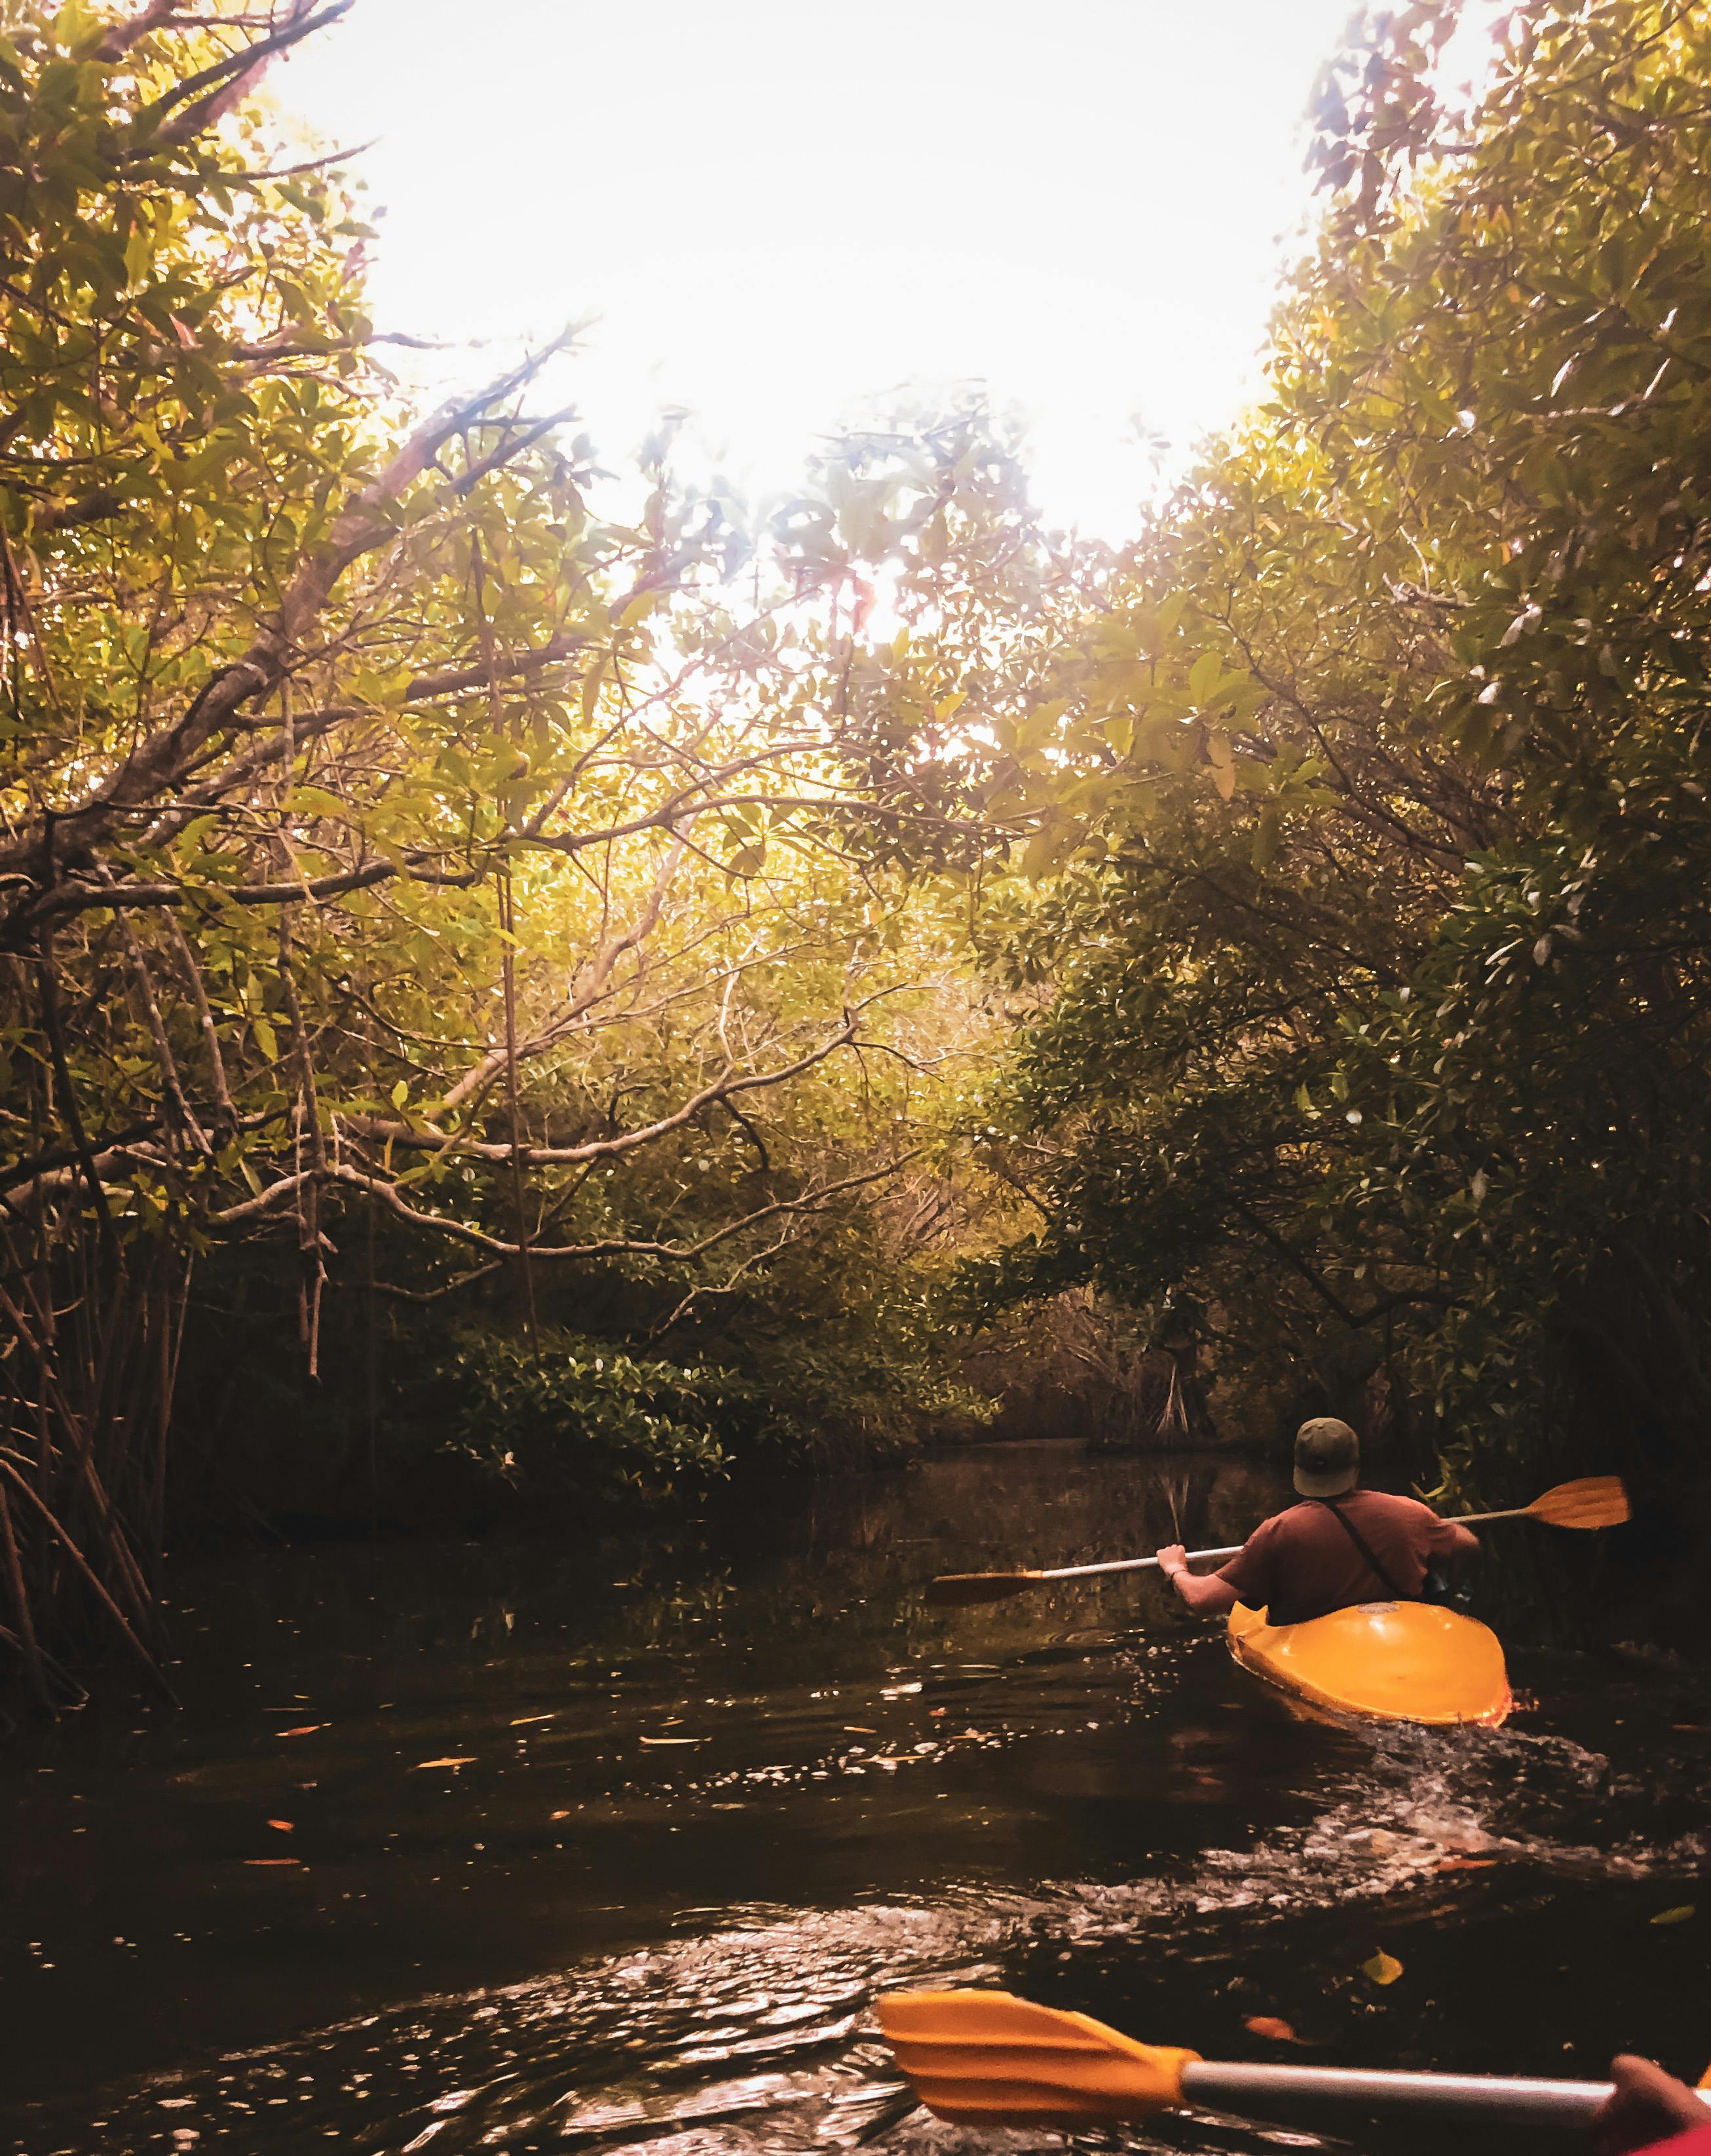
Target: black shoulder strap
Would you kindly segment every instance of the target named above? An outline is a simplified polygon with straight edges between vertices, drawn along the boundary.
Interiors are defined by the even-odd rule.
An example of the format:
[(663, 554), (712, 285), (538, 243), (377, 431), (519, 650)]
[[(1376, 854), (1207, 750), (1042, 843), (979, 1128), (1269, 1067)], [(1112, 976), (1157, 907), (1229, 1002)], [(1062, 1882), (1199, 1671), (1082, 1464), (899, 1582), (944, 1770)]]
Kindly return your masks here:
[(1314, 1501), (1324, 1506), (1344, 1529), (1373, 1573), (1396, 1601), (1408, 1601), (1419, 1599), (1401, 1590), (1352, 1521), (1332, 1499), (1321, 1497)]

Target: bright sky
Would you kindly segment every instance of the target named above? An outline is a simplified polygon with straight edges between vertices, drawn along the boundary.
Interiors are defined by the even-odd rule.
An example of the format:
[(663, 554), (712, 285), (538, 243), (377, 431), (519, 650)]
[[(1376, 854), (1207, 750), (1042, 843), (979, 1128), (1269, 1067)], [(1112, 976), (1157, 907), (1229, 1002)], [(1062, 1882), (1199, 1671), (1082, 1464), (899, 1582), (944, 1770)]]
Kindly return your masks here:
[(791, 485), (811, 441), (897, 384), (978, 381), (1028, 417), (1037, 495), (1055, 519), (1119, 536), (1150, 484), (1135, 422), (1170, 439), (1175, 455), (1232, 416), (1248, 392), (1278, 269), (1308, 208), (1302, 116), (1314, 74), (1349, 16), (1348, 0), (361, 0), (348, 18), (275, 72), (274, 94), (336, 144), (377, 140), (361, 163), (384, 218), (372, 290), (381, 327), (501, 346), (434, 362), (474, 384), (501, 363), (512, 340), (593, 318), (573, 393), (608, 463), (631, 453), (662, 406), (690, 407), (701, 453), (759, 494)]

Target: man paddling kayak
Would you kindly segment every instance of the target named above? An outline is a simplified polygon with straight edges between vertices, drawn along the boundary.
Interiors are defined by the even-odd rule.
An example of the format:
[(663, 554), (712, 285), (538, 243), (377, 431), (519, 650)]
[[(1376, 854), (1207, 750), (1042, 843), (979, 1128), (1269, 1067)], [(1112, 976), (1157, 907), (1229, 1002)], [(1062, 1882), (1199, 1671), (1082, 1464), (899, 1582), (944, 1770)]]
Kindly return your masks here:
[(1267, 1611), (1272, 1625), (1293, 1625), (1365, 1603), (1420, 1600), (1430, 1563), (1477, 1550), (1478, 1540), (1467, 1527), (1441, 1519), (1426, 1506), (1409, 1497), (1359, 1489), (1359, 1439), (1351, 1426), (1334, 1418), (1315, 1418), (1302, 1424), (1294, 1442), (1293, 1485), (1304, 1501), (1262, 1522), (1236, 1556), (1216, 1573), (1197, 1576), (1188, 1569), (1183, 1545), (1168, 1545), (1157, 1552), (1159, 1567), (1185, 1604), (1197, 1615), (1222, 1615), (1237, 1604)]

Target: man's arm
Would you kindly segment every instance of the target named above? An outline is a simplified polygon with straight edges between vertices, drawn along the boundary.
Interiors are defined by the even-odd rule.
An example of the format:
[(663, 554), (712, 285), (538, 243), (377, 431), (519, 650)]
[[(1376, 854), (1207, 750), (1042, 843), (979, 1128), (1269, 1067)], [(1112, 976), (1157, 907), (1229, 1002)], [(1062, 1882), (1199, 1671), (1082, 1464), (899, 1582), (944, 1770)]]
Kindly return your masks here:
[(1239, 1598), (1236, 1589), (1217, 1573), (1196, 1575), (1188, 1568), (1184, 1545), (1166, 1546), (1157, 1552), (1160, 1570), (1171, 1583), (1179, 1598), (1193, 1614), (1208, 1616), (1223, 1615), (1234, 1608)]
[(1432, 1513), (1427, 1554), (1431, 1561), (1463, 1558), (1477, 1552), (1480, 1547), (1479, 1539), (1468, 1528), (1454, 1521), (1445, 1520)]

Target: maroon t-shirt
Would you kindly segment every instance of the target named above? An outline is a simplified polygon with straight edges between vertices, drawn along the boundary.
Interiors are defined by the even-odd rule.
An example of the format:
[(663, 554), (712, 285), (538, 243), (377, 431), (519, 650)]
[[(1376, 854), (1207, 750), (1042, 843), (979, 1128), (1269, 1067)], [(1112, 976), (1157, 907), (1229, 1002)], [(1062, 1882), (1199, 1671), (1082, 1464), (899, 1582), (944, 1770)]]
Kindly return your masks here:
[(1703, 2126), (1690, 2127), (1662, 2141), (1646, 2145), (1637, 2156), (1711, 2156), (1711, 2122)]
[(1373, 1569), (1325, 1501), (1306, 1500), (1264, 1522), (1217, 1575), (1236, 1589), (1240, 1601), (1252, 1609), (1268, 1609), (1272, 1624), (1298, 1623), (1362, 1603), (1419, 1595), (1431, 1560), (1452, 1553), (1458, 1540), (1452, 1527), (1414, 1498), (1358, 1489), (1333, 1501), (1354, 1526), (1389, 1576), (1389, 1584)]

